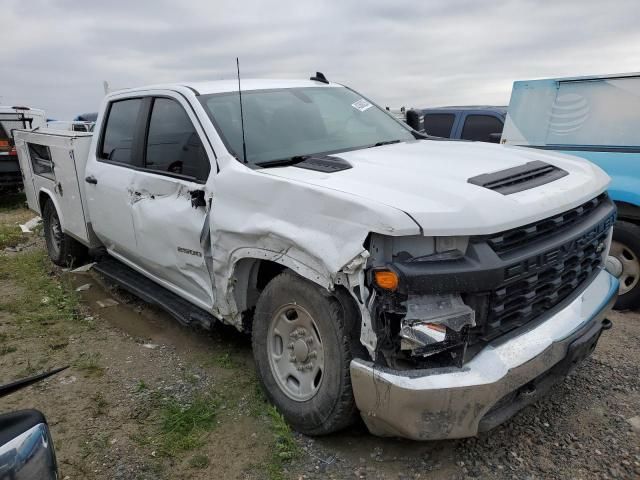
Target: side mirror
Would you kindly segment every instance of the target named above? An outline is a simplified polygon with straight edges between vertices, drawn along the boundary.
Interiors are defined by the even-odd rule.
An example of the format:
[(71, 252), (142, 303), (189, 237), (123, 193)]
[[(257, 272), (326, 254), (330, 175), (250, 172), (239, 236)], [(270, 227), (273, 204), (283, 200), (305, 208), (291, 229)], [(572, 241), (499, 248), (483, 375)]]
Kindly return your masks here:
[(24, 410), (0, 415), (0, 479), (15, 480), (58, 480), (57, 464), (52, 440), (46, 420), (43, 414), (36, 410)]
[(411, 109), (406, 112), (406, 123), (414, 130), (420, 132), (424, 132), (424, 116), (421, 112)]
[(489, 134), (489, 142), (492, 143), (500, 143), (500, 141), (502, 134), (500, 133), (493, 133)]

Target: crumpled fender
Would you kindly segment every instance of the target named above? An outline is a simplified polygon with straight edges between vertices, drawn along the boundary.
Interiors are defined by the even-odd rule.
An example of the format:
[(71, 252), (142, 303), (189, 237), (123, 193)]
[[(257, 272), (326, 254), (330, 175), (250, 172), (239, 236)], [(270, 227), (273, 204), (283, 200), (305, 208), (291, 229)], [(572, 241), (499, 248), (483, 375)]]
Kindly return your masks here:
[[(249, 257), (270, 260), (287, 266), (306, 278), (326, 288), (333, 288), (345, 266), (366, 252), (362, 244), (370, 232), (392, 235), (413, 235), (421, 233), (419, 227), (410, 217), (400, 210), (350, 194), (268, 174), (268, 170), (253, 170), (237, 162), (228, 162), (218, 175), (214, 176), (213, 199), (210, 221), (215, 288), (217, 292), (229, 292), (233, 287), (232, 282), (234, 267), (240, 259)], [(233, 295), (221, 294), (217, 298), (218, 315), (238, 322), (238, 313), (233, 301)], [(351, 271), (348, 276), (354, 279), (358, 271)], [(360, 262), (359, 269), (363, 271), (365, 262)]]

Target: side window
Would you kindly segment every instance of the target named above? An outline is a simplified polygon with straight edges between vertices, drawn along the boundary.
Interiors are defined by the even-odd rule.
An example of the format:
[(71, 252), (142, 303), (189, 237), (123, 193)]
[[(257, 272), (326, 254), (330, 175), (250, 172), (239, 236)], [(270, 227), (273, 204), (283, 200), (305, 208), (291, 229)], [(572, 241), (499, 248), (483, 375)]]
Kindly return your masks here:
[(452, 128), (455, 120), (455, 115), (453, 114), (437, 113), (439, 114), (424, 114), (424, 131), (429, 135), (446, 138), (450, 137)]
[(146, 146), (145, 168), (155, 170), (188, 176), (204, 182), (207, 178), (210, 170), (210, 163), (202, 143), (191, 121), (179, 103), (172, 99), (158, 98), (154, 100), (150, 121)]
[(138, 116), (142, 103), (142, 99), (132, 99), (113, 102), (110, 107), (103, 138), (100, 154), (101, 158), (116, 162), (127, 164), (133, 164), (132, 147)]
[(491, 142), (492, 140), (490, 135), (496, 133), (502, 133), (503, 127), (502, 121), (495, 117), (487, 115), (468, 115), (465, 121), (461, 137), (463, 139), (476, 141)]
[(53, 180), (55, 179), (51, 154), (50, 150), (48, 146), (30, 143), (27, 143), (33, 171), (36, 174)]

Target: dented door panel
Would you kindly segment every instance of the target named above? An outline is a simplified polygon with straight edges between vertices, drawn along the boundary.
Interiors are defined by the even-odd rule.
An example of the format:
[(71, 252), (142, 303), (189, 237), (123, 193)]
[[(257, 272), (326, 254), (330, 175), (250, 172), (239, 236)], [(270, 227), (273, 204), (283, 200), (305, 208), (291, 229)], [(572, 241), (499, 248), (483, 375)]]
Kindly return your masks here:
[(205, 309), (211, 310), (214, 300), (211, 278), (205, 260), (210, 253), (210, 245), (207, 241), (203, 247), (200, 240), (206, 217), (206, 207), (192, 207), (191, 191), (204, 190), (204, 185), (145, 172), (136, 172), (127, 193), (134, 227), (138, 239), (135, 262), (141, 268), (153, 276), (160, 283)]

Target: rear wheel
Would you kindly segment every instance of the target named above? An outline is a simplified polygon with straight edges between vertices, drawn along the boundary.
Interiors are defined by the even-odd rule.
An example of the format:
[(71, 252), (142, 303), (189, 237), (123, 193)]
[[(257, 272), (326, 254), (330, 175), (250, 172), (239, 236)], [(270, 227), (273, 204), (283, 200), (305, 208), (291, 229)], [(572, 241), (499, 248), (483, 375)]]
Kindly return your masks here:
[(263, 291), (256, 306), (252, 335), (253, 354), (260, 380), (266, 395), (295, 429), (308, 435), (319, 435), (331, 433), (350, 425), (358, 416), (352, 391), (350, 375), (350, 361), (359, 350), (359, 326), (357, 311), (348, 295), (343, 292), (332, 293), (290, 272), (285, 272), (274, 278)]
[(624, 221), (618, 221), (615, 225), (613, 235), (613, 239), (610, 251), (610, 255), (614, 256), (621, 262), (623, 269), (620, 278), (620, 282), (619, 297), (615, 305), (615, 309), (634, 309), (640, 307), (640, 226)]
[(63, 232), (58, 213), (52, 201), (47, 199), (43, 209), (43, 221), (44, 233), (48, 254), (53, 263), (60, 266), (78, 266), (87, 258), (87, 248)]

